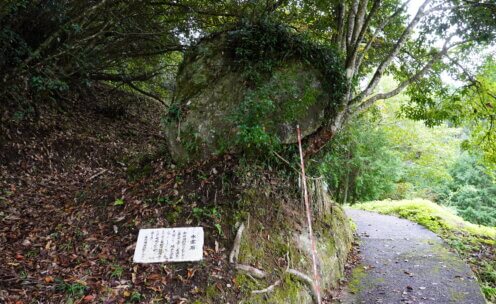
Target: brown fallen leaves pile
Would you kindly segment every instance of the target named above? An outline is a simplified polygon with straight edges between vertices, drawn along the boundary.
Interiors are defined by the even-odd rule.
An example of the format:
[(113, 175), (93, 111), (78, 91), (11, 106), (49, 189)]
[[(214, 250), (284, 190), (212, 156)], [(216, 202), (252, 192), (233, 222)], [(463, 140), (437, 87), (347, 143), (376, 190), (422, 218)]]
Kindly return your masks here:
[[(67, 110), (43, 109), (38, 120), (12, 124), (2, 118), (0, 147), (0, 302), (11, 303), (193, 303), (195, 298), (206, 297), (208, 292), (236, 294), (236, 284), (233, 271), (227, 262), (229, 227), (218, 230), (221, 214), (209, 213), (205, 206), (233, 200), (217, 190), (223, 168), (209, 169), (212, 165), (201, 164), (186, 171), (179, 171), (168, 165), (158, 151), (164, 142), (160, 130), (160, 109), (134, 102), (135, 97), (97, 87), (93, 95), (100, 101), (92, 102), (90, 96), (73, 96), (75, 103)], [(182, 226), (190, 226), (199, 224), (206, 228), (204, 261), (197, 263), (137, 265), (131, 262), (139, 228)], [(145, 175), (129, 178), (130, 166), (137, 166), (138, 172), (147, 171)], [(111, 108), (127, 103), (125, 111), (115, 111)], [(140, 163), (135, 160), (151, 155), (150, 160)], [(228, 167), (229, 159), (224, 159), (221, 163)], [(226, 297), (225, 302), (235, 301)]]

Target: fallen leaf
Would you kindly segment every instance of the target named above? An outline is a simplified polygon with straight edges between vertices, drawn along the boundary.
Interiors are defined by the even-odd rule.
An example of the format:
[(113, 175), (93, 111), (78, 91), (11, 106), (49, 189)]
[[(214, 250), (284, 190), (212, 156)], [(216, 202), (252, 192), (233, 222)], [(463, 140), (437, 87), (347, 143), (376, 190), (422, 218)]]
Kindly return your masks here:
[(189, 292), (192, 294), (197, 294), (201, 292), (201, 290), (196, 286)]
[(195, 272), (199, 269), (189, 268), (188, 268), (187, 273), (187, 279), (190, 279), (194, 276)]
[(152, 274), (148, 276), (147, 279), (147, 280), (152, 281), (156, 280), (160, 280), (161, 276), (160, 274)]
[(94, 300), (95, 298), (95, 296), (93, 295), (88, 295), (86, 296), (82, 299), (86, 302), (90, 302)]
[(51, 276), (46, 276), (44, 279), (44, 281), (48, 284), (54, 282), (54, 278)]

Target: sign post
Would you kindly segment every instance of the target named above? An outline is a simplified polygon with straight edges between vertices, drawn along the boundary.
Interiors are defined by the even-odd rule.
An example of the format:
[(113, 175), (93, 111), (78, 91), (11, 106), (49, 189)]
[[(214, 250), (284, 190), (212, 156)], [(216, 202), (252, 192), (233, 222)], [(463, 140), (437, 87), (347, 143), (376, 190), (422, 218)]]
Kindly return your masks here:
[(204, 233), (202, 227), (179, 227), (177, 228), (167, 228), (145, 229), (140, 229), (137, 243), (133, 259), (134, 263), (152, 263), (175, 262), (180, 262), (197, 261), (202, 260), (203, 256)]

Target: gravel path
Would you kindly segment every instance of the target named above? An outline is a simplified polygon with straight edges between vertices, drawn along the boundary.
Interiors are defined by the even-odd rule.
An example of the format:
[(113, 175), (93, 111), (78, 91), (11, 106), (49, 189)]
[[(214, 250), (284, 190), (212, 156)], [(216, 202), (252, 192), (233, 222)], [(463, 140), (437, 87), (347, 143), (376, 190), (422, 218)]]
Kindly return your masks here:
[(439, 304), (446, 303), (481, 304), (486, 303), (473, 273), (463, 260), (447, 249), (443, 241), (433, 233), (418, 224), (391, 216), (382, 215), (371, 212), (347, 209), (346, 213), (357, 225), (357, 232), (360, 237), (360, 254), (362, 258), (362, 265), (357, 267), (354, 271), (348, 287), (348, 293), (343, 297), (342, 303), (411, 303)]

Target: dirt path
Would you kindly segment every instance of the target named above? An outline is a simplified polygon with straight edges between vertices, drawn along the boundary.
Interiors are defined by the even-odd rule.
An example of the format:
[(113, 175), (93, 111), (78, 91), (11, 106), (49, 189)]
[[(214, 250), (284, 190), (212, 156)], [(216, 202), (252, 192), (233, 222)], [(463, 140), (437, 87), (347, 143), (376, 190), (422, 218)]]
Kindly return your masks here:
[(362, 265), (355, 269), (348, 288), (348, 294), (343, 298), (343, 303), (434, 303), (438, 304), (445, 303), (481, 304), (486, 303), (473, 274), (469, 267), (455, 254), (448, 250), (442, 240), (433, 233), (421, 226), (406, 220), (370, 212), (349, 209), (345, 212), (357, 225), (357, 232), (360, 237), (360, 254), (362, 258)]

